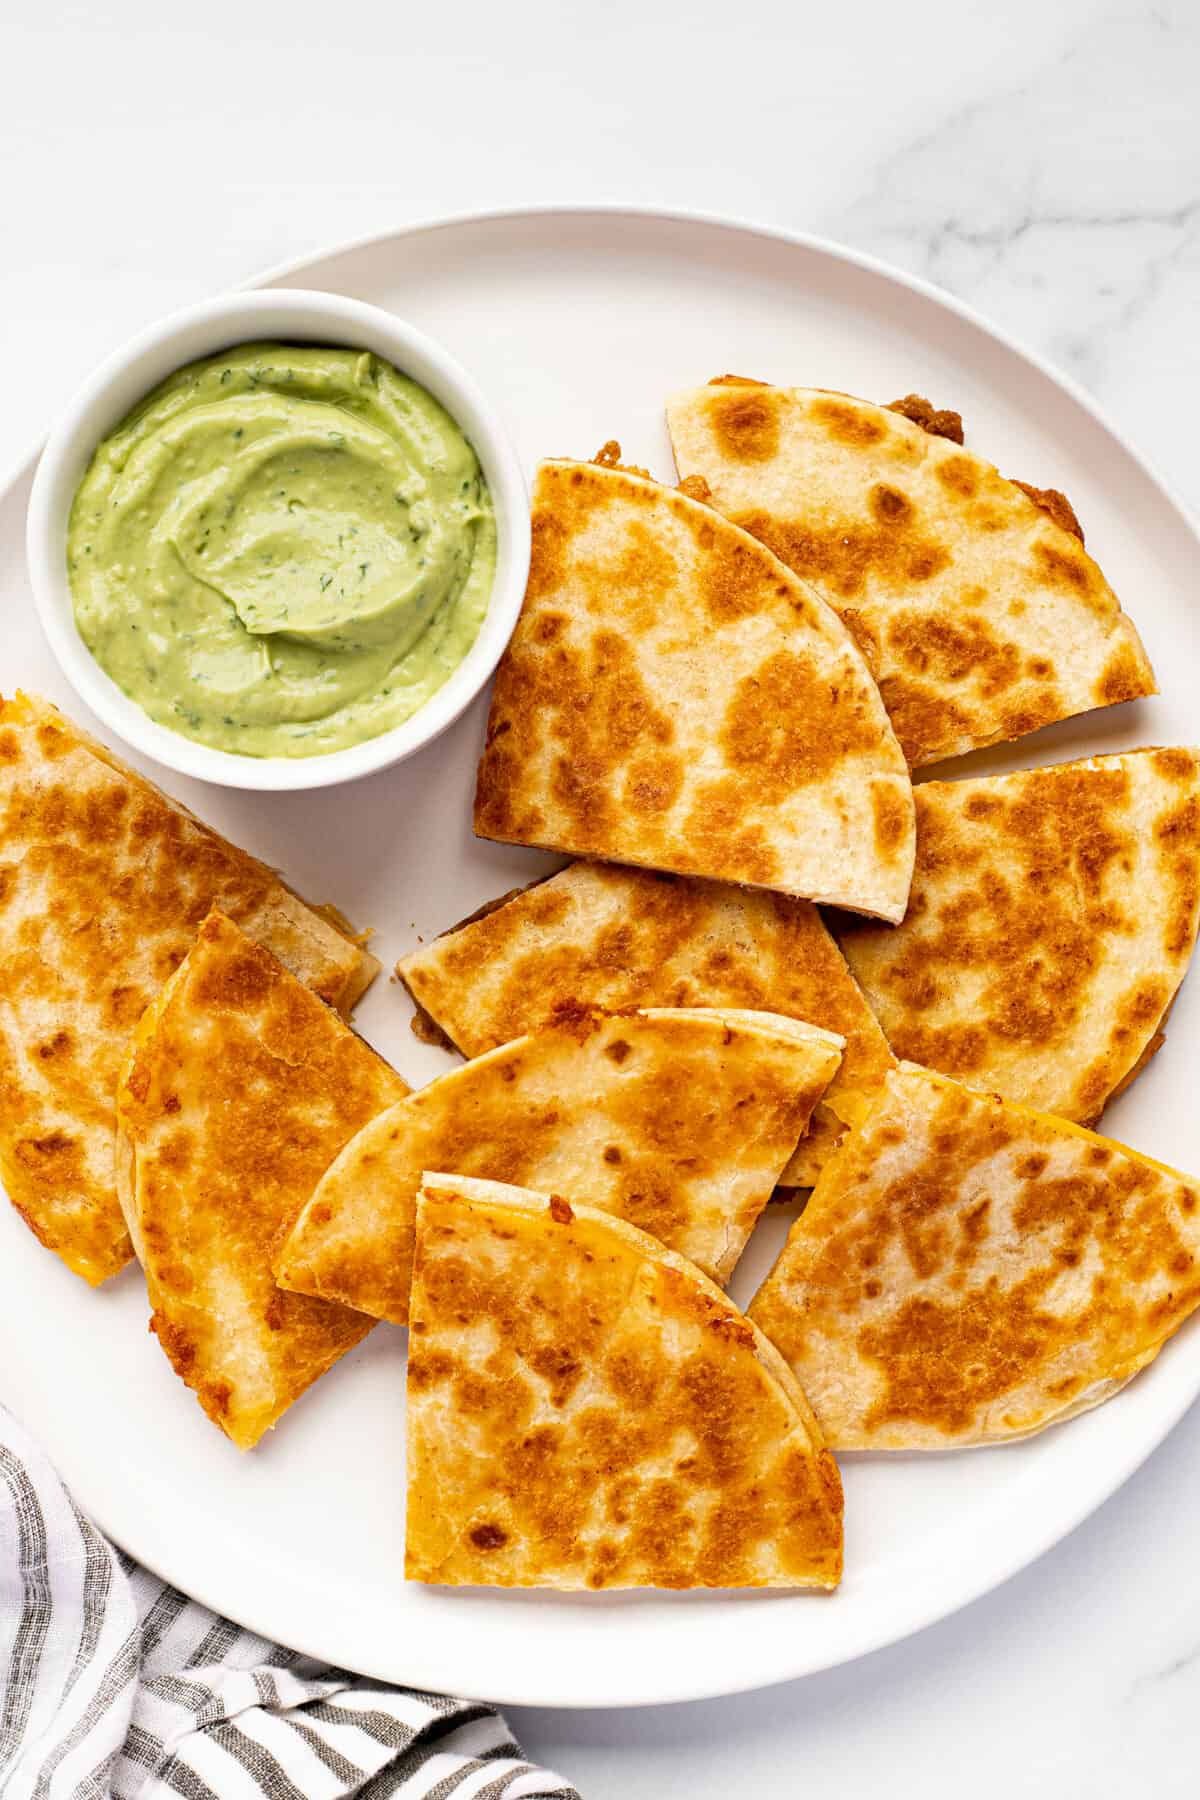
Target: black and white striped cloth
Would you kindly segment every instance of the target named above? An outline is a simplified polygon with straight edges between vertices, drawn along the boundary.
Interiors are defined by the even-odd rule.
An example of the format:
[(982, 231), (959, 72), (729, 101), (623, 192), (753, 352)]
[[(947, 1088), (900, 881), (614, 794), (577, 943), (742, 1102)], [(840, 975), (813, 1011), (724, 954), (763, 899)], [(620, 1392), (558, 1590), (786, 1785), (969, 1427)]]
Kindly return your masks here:
[(12, 1417), (0, 1407), (0, 1797), (10, 1800), (297, 1800), (579, 1800), (574, 1787), (526, 1762), (501, 1717), (491, 1707), (363, 1680), (270, 1643), (209, 1612), (117, 1552), (81, 1514), (42, 1453)]

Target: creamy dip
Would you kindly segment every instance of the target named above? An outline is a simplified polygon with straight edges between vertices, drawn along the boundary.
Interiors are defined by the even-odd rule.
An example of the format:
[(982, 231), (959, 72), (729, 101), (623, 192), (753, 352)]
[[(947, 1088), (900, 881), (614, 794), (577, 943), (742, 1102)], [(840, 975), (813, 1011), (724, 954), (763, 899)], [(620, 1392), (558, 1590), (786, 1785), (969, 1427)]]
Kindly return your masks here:
[(487, 607), (496, 566), (496, 530), (489, 490), (470, 442), (443, 407), (422, 387), (373, 355), (347, 348), (249, 344), (187, 366), (160, 385), (100, 444), (75, 496), (68, 532), (68, 567), (78, 629), (99, 665), (158, 723), (218, 749), (256, 756), (318, 756), (374, 737), (406, 720), (439, 689), (473, 644)]

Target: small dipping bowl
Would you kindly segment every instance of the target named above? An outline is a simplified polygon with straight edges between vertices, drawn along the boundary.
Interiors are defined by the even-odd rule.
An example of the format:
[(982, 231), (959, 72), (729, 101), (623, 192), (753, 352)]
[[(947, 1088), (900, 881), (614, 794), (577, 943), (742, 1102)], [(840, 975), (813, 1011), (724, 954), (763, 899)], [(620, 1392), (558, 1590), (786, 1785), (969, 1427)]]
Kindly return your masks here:
[[(213, 299), (171, 315), (134, 338), (99, 366), (52, 431), (36, 471), (27, 515), (27, 559), (38, 617), (57, 661), (81, 699), (117, 738), (160, 764), (200, 780), (247, 790), (302, 791), (350, 781), (400, 762), (424, 747), (452, 724), (488, 682), (512, 633), (522, 604), (531, 553), (528, 493), (519, 461), (497, 413), (465, 370), (438, 343), (388, 311), (344, 297), (302, 290), (267, 290)], [(420, 384), (444, 407), (472, 444), (491, 495), (497, 528), (497, 566), (487, 609), (474, 644), (445, 682), (409, 719), (362, 743), (311, 757), (249, 756), (209, 747), (155, 722), (107, 674), (86, 646), (76, 624), (67, 565), (68, 523), (76, 491), (99, 444), (151, 390), (181, 367), (241, 345), (260, 341), (303, 343), (371, 352)]]

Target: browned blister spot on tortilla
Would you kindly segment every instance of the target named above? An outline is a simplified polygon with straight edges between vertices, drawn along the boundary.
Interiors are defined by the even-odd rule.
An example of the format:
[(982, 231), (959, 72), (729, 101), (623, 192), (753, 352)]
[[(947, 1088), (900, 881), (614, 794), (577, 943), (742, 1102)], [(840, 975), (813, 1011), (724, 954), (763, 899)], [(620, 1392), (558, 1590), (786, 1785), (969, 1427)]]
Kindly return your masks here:
[(469, 1534), (471, 1543), (478, 1549), (486, 1551), (503, 1547), (508, 1541), (508, 1534), (498, 1525), (482, 1522), (471, 1529)]
[(889, 525), (898, 525), (911, 519), (915, 512), (912, 502), (896, 488), (881, 484), (872, 488), (869, 498), (872, 510), (881, 523)]
[[(715, 532), (701, 573), (700, 594), (712, 622), (717, 625), (729, 625), (752, 617), (761, 610), (763, 598), (763, 567), (758, 554), (747, 544), (726, 538), (717, 539)], [(797, 612), (801, 614), (802, 601), (797, 597)]]
[(569, 548), (571, 535), (565, 517), (543, 510), (534, 512), (531, 523), (532, 543), (527, 599), (538, 599), (558, 593), (564, 584), (569, 564)]
[(623, 535), (620, 555), (599, 563), (596, 576), (598, 582), (605, 588), (612, 617), (624, 620), (632, 631), (653, 627), (657, 619), (663, 594), (679, 579), (679, 561), (664, 545), (648, 524), (635, 519)]
[[(779, 859), (770, 842), (766, 827), (760, 822), (746, 823), (745, 787), (735, 775), (708, 782), (696, 789), (693, 805), (685, 821), (687, 849), (680, 854), (679, 860), (697, 871), (711, 865), (720, 845), (727, 845), (729, 854), (735, 858), (745, 880), (768, 887), (779, 874)], [(744, 774), (747, 763), (737, 765)]]
[(1105, 615), (1113, 613), (1114, 601), (1097, 568), (1083, 552), (1063, 548), (1061, 538), (1057, 544), (1042, 540), (1034, 543), (1032, 555), (1034, 576), (1040, 583), (1068, 594)]
[(77, 1140), (64, 1130), (56, 1130), (39, 1137), (16, 1138), (13, 1148), (17, 1160), (37, 1179), (52, 1184), (82, 1173), (81, 1147)]
[[(456, 1417), (449, 1383), (410, 1385), (410, 1440), (413, 1455), (408, 1534), (408, 1573), (420, 1579), (580, 1587), (834, 1583), (840, 1573), (841, 1493), (836, 1468), (758, 1357), (758, 1341), (729, 1305), (672, 1268), (658, 1267), (631, 1244), (608, 1239), (594, 1214), (548, 1232), (542, 1218), (475, 1197), (466, 1203), (439, 1194), (422, 1201), (422, 1248), (414, 1291), (414, 1317), (435, 1349), (466, 1342), (478, 1391), (469, 1432)], [(564, 1361), (589, 1375), (536, 1421), (507, 1412), (504, 1396), (514, 1381), (544, 1391)], [(483, 1522), (489, 1528), (484, 1546), (472, 1537)]]
[(519, 812), (512, 802), (512, 795), (517, 791), (520, 762), (508, 752), (497, 735), (490, 738), (478, 769), (475, 802), (475, 815), (478, 826), (503, 839), (516, 835), (522, 825), (529, 825), (536, 814), (536, 808), (524, 808)]
[[(1160, 814), (1154, 823), (1154, 836), (1165, 849), (1170, 850), (1182, 845), (1193, 845), (1200, 841), (1200, 797), (1194, 789), (1186, 798), (1169, 807)], [(1197, 772), (1193, 768), (1193, 781)]]
[(967, 709), (942, 691), (932, 682), (921, 682), (908, 673), (882, 676), (879, 680), (880, 691), (894, 728), (912, 766), (916, 767), (943, 753), (946, 744), (970, 742), (971, 716)]
[(1195, 780), (1198, 768), (1196, 751), (1178, 747), (1167, 747), (1154, 750), (1149, 754), (1155, 771), (1172, 781), (1189, 784)]
[(970, 679), (987, 698), (994, 698), (1012, 686), (1021, 674), (1020, 656), (1013, 645), (998, 635), (981, 616), (956, 623), (915, 613), (896, 612), (892, 615), (887, 640), (889, 652), (913, 674), (951, 688)]
[(1022, 704), (1008, 708), (1004, 712), (1001, 721), (1003, 736), (1009, 739), (1026, 735), (1043, 727), (1061, 716), (1061, 706), (1057, 690), (1050, 685)]
[(874, 741), (874, 721), (863, 716), (854, 693), (844, 694), (807, 656), (780, 650), (741, 683), (719, 730), (718, 739), (733, 770), (752, 772), (757, 790), (785, 794), (800, 785), (821, 781), (845, 758), (867, 750)]
[[(828, 525), (811, 525), (799, 519), (775, 519), (760, 510), (737, 514), (735, 522), (766, 545), (797, 574), (829, 588), (841, 611), (843, 602), (864, 594), (877, 582), (905, 585), (926, 583), (950, 565), (948, 549), (935, 538), (925, 536), (912, 507), (866, 521), (845, 518)], [(879, 488), (879, 494), (902, 498), (896, 488)]]
[(1118, 704), (1151, 694), (1155, 691), (1154, 683), (1142, 659), (1137, 656), (1129, 644), (1121, 642), (1113, 652), (1105, 666), (1097, 684), (1096, 699), (1104, 705)]
[(875, 839), (880, 855), (885, 857), (895, 855), (906, 841), (908, 826), (907, 808), (893, 786), (877, 782), (872, 784), (871, 795)]
[(978, 467), (973, 458), (951, 456), (938, 460), (934, 466), (936, 478), (944, 489), (961, 500), (972, 500), (978, 491), (980, 478)]
[(739, 384), (723, 390), (713, 397), (709, 405), (709, 418), (714, 435), (723, 452), (736, 461), (753, 463), (767, 461), (776, 454), (779, 441), (778, 401), (771, 389), (764, 387), (743, 387)]
[(624, 803), (632, 812), (643, 815), (667, 812), (674, 805), (682, 789), (685, 772), (680, 758), (664, 751), (647, 753), (631, 762), (625, 777), (623, 789)]
[[(195, 1003), (198, 1009), (228, 1007), (248, 1010), (260, 1005), (274, 986), (274, 958), (248, 941), (238, 945), (227, 958), (202, 964), (195, 986)], [(205, 922), (200, 935), (207, 942), (219, 941), (224, 928), (220, 918), (213, 917)]]
[(854, 402), (829, 397), (817, 399), (811, 409), (813, 418), (838, 442), (856, 447), (863, 447), (877, 443), (884, 435), (883, 428), (867, 408), (860, 409)]
[(555, 643), (561, 636), (569, 622), (565, 614), (547, 611), (541, 614), (536, 623), (533, 633), (535, 642), (543, 646)]
[(955, 1436), (969, 1431), (980, 1409), (1004, 1395), (1022, 1374), (1026, 1358), (1046, 1356), (1053, 1344), (1052, 1322), (1036, 1307), (1036, 1298), (1049, 1282), (1034, 1276), (1004, 1296), (1003, 1304), (988, 1305), (988, 1295), (970, 1307), (923, 1298), (907, 1300), (884, 1325), (864, 1327), (857, 1342), (861, 1353), (888, 1371), (885, 1392), (864, 1421), (867, 1431), (885, 1424), (912, 1421)]
[[(1166, 954), (1173, 959), (1189, 955), (1195, 940), (1200, 902), (1200, 795), (1195, 784), (1200, 777), (1200, 766), (1193, 754), (1191, 774), (1192, 791), (1183, 799), (1160, 814), (1154, 825), (1154, 837), (1162, 852), (1162, 871), (1168, 891), (1163, 941)], [(1172, 757), (1168, 778), (1177, 783), (1187, 779), (1181, 760), (1189, 752), (1158, 752), (1159, 758)]]

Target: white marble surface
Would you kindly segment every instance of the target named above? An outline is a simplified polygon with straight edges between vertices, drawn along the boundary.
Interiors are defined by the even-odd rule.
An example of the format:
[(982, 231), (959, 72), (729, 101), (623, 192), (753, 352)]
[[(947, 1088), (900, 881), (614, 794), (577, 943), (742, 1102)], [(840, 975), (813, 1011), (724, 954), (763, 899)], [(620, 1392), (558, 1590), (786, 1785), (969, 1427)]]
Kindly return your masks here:
[[(819, 231), (886, 256), (967, 298), (1083, 380), (1193, 506), (1200, 508), (1193, 421), (1200, 398), (1200, 6), (1078, 0), (832, 5), (611, 0), (587, 10), (562, 0), (410, 7), (397, 0), (213, 0), (185, 11), (151, 0), (0, 10), (0, 169), (4, 169), (0, 291), (5, 357), (0, 472), (16, 466), (88, 365), (131, 329), (165, 309), (327, 243), (443, 212), (532, 201), (617, 200), (696, 206)], [(1200, 1412), (1195, 1411), (1125, 1490), (1055, 1552), (993, 1596), (912, 1641), (841, 1671), (738, 1700), (633, 1713), (513, 1715), (529, 1750), (575, 1777), (588, 1800), (815, 1792), (999, 1796), (1195, 1795), (1200, 1744)]]

